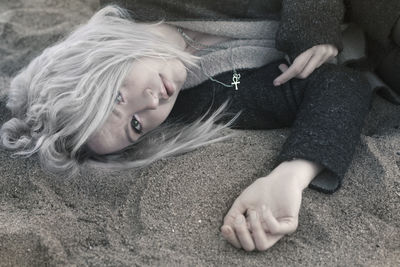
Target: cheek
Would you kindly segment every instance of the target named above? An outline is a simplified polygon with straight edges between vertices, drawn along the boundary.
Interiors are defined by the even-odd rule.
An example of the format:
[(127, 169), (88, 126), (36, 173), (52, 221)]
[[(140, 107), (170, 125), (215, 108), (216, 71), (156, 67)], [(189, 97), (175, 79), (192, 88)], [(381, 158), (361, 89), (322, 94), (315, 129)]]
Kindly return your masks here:
[(135, 90), (135, 87), (131, 86), (123, 86), (125, 87), (121, 87), (119, 91), (120, 91), (124, 98), (125, 103), (127, 103), (131, 106), (136, 106), (140, 105), (141, 102), (142, 104), (143, 99), (141, 98), (143, 98), (138, 90)]
[(88, 144), (91, 149), (95, 152), (99, 154), (105, 154), (120, 150), (128, 145), (123, 135), (123, 122), (115, 117), (112, 113), (108, 119), (107, 119), (105, 123), (99, 131), (89, 139)]
[(152, 129), (153, 129), (157, 127), (162, 123), (165, 121), (172, 109), (173, 105), (175, 101), (172, 101), (168, 103), (164, 103), (166, 104), (161, 106), (157, 109), (155, 110), (149, 110), (147, 115), (146, 117), (148, 122), (148, 126)]
[(152, 129), (153, 129), (161, 124), (167, 117), (169, 113), (170, 112), (166, 112), (166, 110), (160, 109), (156, 109), (158, 110), (151, 111), (149, 115), (149, 123), (152, 127)]
[(103, 128), (88, 140), (87, 145), (88, 143), (89, 148), (98, 154), (104, 154), (108, 153), (108, 152), (112, 146), (112, 144), (110, 144), (112, 140), (110, 140), (108, 132)]
[(186, 79), (187, 75), (187, 70), (184, 65), (180, 60), (178, 63), (177, 73), (178, 72), (179, 77), (179, 81), (183, 84)]

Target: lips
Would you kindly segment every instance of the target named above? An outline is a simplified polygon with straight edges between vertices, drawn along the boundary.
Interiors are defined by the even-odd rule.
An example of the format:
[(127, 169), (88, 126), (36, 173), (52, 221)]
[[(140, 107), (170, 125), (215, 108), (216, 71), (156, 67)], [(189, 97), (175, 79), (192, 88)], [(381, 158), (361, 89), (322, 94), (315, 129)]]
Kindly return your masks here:
[(169, 97), (171, 97), (174, 93), (176, 91), (175, 86), (172, 82), (165, 78), (161, 75), (160, 76), (162, 81), (164, 85), (165, 90)]
[(169, 97), (168, 93), (165, 86), (164, 82), (162, 82), (161, 91), (160, 90), (161, 96), (163, 99), (168, 99)]

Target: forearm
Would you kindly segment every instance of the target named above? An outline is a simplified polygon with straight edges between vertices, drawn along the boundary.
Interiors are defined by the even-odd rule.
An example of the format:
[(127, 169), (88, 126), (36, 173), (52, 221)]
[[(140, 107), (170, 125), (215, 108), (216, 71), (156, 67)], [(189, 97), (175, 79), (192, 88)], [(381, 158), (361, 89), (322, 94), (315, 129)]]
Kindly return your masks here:
[(323, 165), (326, 169), (318, 178), (312, 182), (313, 187), (325, 193), (332, 193), (338, 189), (350, 163), (357, 144), (359, 143), (362, 126), (370, 104), (371, 90), (365, 78), (359, 73), (349, 69), (329, 64), (325, 64), (318, 69), (306, 80), (294, 80), (291, 84), (295, 90), (300, 86), (306, 86), (295, 122), (278, 158), (278, 163), (298, 158), (306, 159)]
[(295, 183), (299, 188), (303, 189), (307, 188), (311, 181), (315, 177), (323, 170), (323, 166), (317, 163), (308, 160), (302, 159), (295, 159), (291, 161), (286, 161), (281, 163), (272, 171), (270, 175), (277, 177), (282, 177), (279, 179), (287, 179), (291, 183)]
[(344, 6), (341, 0), (316, 0), (312, 1), (308, 0), (283, 0), (282, 4), (281, 19), (281, 23), (276, 38), (276, 45), (278, 49), (287, 53), (292, 60), (306, 50), (316, 45), (323, 44), (333, 44), (340, 52), (342, 48), (340, 23), (341, 25), (344, 14)]

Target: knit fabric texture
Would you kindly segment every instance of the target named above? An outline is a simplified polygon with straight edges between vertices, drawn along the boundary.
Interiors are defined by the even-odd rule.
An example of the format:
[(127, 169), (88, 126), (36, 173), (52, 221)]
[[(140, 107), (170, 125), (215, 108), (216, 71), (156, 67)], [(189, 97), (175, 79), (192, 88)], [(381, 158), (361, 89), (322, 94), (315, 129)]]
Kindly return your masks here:
[[(221, 73), (237, 69), (243, 69), (258, 68), (272, 62), (283, 58), (285, 54), (275, 49), (275, 37), (279, 24), (277, 21), (264, 20), (260, 21), (210, 21), (206, 22), (200, 21), (185, 21), (169, 22), (169, 24), (204, 33), (233, 38), (227, 41), (196, 51), (195, 55), (201, 57), (199, 62), (200, 70), (196, 68), (190, 69), (186, 80), (183, 89), (191, 88)], [(224, 82), (230, 84), (231, 79)]]
[[(241, 84), (245, 89), (236, 91), (211, 81), (207, 81), (189, 90), (185, 90), (181, 92), (167, 121), (181, 120), (192, 121), (204, 114), (208, 110), (213, 111), (229, 98), (231, 100), (227, 113), (232, 115), (242, 112), (232, 128), (245, 129), (273, 129), (291, 126), (291, 132), (276, 160), (276, 164), (298, 158), (305, 159), (319, 163), (326, 169), (313, 180), (310, 187), (326, 193), (331, 193), (339, 189), (344, 175), (351, 161), (355, 148), (359, 141), (364, 119), (369, 109), (372, 92), (366, 79), (358, 72), (339, 65), (326, 64), (317, 69), (307, 80), (294, 79), (278, 87), (273, 86), (272, 82), (280, 73), (278, 66), (285, 61), (278, 61), (258, 69), (240, 70), (242, 77)], [(225, 80), (232, 74), (228, 72), (216, 76), (217, 79)], [(227, 116), (222, 122), (225, 122), (232, 117)]]
[[(271, 82), (280, 74), (277, 63), (268, 63), (260, 68), (241, 70), (241, 88), (237, 91), (208, 80), (188, 90), (182, 90), (172, 111), (168, 121), (184, 114), (190, 119), (197, 118), (211, 102), (218, 106), (229, 97), (233, 100), (228, 112), (244, 111), (233, 127), (252, 129), (267, 129), (285, 127), (292, 125), (291, 133), (277, 158), (277, 163), (298, 158), (308, 159), (325, 166), (325, 171), (314, 180), (310, 186), (324, 192), (334, 192), (340, 187), (343, 176), (351, 161), (352, 155), (358, 142), (364, 118), (368, 110), (371, 93), (368, 83), (359, 73), (343, 67), (330, 64), (325, 64), (319, 68), (306, 80), (293, 79), (281, 86), (275, 88)], [(333, 44), (341, 51), (343, 46), (341, 40), (340, 26), (344, 12), (342, 0), (267, 0), (223, 0), (219, 1), (209, 0), (200, 1), (188, 0), (184, 2), (176, 0), (122, 0), (113, 2), (129, 9), (135, 21), (156, 21), (163, 20), (168, 22), (201, 21), (232, 21), (236, 22), (253, 21), (280, 21), (275, 37), (275, 47), (288, 55), (291, 61), (307, 49), (319, 44)], [(229, 82), (232, 78), (232, 72), (228, 71), (215, 76), (217, 80)], [(102, 5), (111, 2), (102, 0)], [(230, 47), (235, 47), (231, 42)]]
[(177, 0), (100, 0), (101, 5), (111, 4), (115, 4), (128, 9), (131, 13), (133, 19), (139, 22), (162, 21), (181, 21), (186, 20), (193, 21), (197, 20), (204, 21), (248, 21), (271, 20), (280, 21), (279, 27), (276, 36), (276, 48), (281, 51), (289, 55), (292, 60), (299, 54), (315, 45), (322, 44), (333, 44), (341, 51), (342, 49), (340, 25), (343, 19), (344, 13), (344, 6), (342, 0), (233, 0), (187, 0), (183, 1)]

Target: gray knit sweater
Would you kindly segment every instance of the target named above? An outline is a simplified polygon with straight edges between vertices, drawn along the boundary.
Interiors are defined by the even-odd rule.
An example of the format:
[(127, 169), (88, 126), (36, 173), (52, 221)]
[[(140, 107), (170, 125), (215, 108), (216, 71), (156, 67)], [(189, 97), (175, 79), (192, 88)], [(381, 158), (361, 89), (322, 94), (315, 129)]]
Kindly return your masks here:
[(332, 44), (342, 51), (341, 34), (340, 25), (344, 15), (344, 6), (341, 0), (217, 0), (112, 0), (100, 0), (102, 5), (111, 4), (117, 4), (130, 10), (133, 19), (144, 22), (165, 20), (163, 21), (181, 21), (185, 20), (192, 21), (198, 20), (203, 21), (249, 21), (272, 20), (280, 23), (275, 36), (276, 43), (275, 45), (277, 49), (286, 53), (292, 59), (302, 52), (315, 45), (320, 44)]
[[(169, 24), (196, 31), (231, 38), (231, 40), (212, 47), (212, 52), (208, 49), (196, 52), (201, 57), (200, 64), (200, 69), (194, 69), (188, 73), (188, 77), (182, 88), (191, 88), (202, 83), (211, 77), (231, 70), (257, 68), (282, 58), (287, 53), (292, 60), (300, 53), (317, 44), (333, 44), (341, 50), (342, 46), (340, 32), (340, 25), (343, 14), (343, 6), (340, 0), (318, 0), (313, 1), (299, 0), (288, 0), (284, 1), (276, 0), (250, 0), (246, 1), (238, 0), (224, 0), (216, 1), (204, 0), (200, 1), (190, 0), (181, 1), (169, 0), (121, 0), (113, 1), (101, 0), (103, 5), (113, 3), (129, 9), (134, 20), (139, 21), (151, 21), (164, 20)], [(231, 81), (223, 81), (229, 84)]]
[[(275, 37), (279, 24), (277, 21), (269, 20), (262, 20), (258, 21), (184, 21), (168, 22), (169, 24), (196, 31), (231, 38), (227, 41), (197, 51), (195, 55), (201, 57), (199, 62), (200, 70), (196, 68), (189, 72), (182, 89), (191, 88), (198, 85), (212, 77), (230, 70), (258, 68), (284, 57), (284, 53), (278, 51), (275, 47)], [(231, 81), (224, 81), (229, 83)]]

